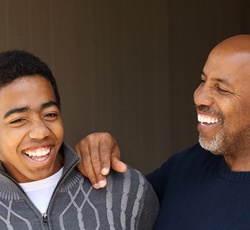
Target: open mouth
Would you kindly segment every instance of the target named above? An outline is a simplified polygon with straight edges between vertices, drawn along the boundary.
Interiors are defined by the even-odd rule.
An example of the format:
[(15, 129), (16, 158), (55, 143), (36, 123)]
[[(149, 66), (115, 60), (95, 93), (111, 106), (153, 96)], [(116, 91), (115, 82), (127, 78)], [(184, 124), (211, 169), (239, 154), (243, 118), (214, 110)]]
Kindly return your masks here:
[(212, 116), (207, 116), (199, 114), (198, 115), (198, 122), (202, 124), (202, 125), (209, 124), (214, 124), (219, 122), (220, 120), (219, 118), (211, 117)]
[(42, 162), (46, 160), (47, 160), (48, 157), (50, 152), (51, 148), (50, 146), (44, 146), (44, 147), (28, 149), (26, 149), (23, 151), (25, 155), (32, 159), (33, 160), (38, 162)]

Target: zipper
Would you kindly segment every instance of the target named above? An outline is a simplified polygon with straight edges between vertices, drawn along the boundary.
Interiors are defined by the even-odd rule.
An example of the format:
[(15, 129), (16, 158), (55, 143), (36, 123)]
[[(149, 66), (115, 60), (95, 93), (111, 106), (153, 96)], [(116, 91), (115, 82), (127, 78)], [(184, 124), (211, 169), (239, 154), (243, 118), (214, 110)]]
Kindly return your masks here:
[(46, 213), (44, 213), (42, 214), (43, 222), (47, 224), (48, 222), (48, 217)]

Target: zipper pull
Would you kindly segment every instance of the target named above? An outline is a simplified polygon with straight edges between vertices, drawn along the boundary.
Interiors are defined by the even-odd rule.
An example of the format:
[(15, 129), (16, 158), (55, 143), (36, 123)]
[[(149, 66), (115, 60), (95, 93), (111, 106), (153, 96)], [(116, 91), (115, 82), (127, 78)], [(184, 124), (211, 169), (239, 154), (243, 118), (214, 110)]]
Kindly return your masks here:
[(48, 223), (48, 218), (46, 213), (43, 213), (42, 215), (43, 221), (44, 223)]

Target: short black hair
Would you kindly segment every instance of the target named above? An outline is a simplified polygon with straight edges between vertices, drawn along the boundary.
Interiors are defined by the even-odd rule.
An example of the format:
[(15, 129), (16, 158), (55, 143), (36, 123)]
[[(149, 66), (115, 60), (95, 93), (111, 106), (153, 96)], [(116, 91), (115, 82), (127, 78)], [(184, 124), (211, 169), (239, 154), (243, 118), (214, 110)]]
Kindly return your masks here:
[(54, 91), (55, 95), (59, 108), (61, 107), (60, 101), (60, 97), (57, 86), (56, 81), (51, 71), (46, 63), (42, 61), (37, 57), (30, 53), (26, 51), (20, 50), (11, 50), (5, 51), (0, 53), (0, 88), (10, 83), (16, 79), (24, 77), (31, 77), (35, 75), (39, 75), (43, 77), (48, 80), (51, 84)]

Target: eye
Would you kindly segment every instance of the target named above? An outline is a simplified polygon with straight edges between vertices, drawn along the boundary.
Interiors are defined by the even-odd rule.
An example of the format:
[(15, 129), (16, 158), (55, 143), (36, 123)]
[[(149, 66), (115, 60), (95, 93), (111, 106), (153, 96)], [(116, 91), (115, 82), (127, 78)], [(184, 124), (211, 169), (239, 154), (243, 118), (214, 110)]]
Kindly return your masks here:
[(48, 121), (53, 121), (57, 119), (59, 115), (60, 114), (53, 112), (49, 112), (51, 113), (47, 113), (44, 115), (44, 119)]
[(22, 118), (16, 118), (18, 119), (14, 119), (9, 122), (10, 124), (11, 125), (15, 127), (18, 127), (23, 125), (28, 121), (26, 119)]
[(20, 118), (18, 119), (13, 120), (9, 123), (11, 124), (18, 123), (25, 121), (25, 119)]
[(205, 78), (202, 74), (200, 81), (200, 84), (202, 84), (206, 82), (206, 76)]
[(201, 79), (199, 85), (201, 85), (205, 84), (205, 80)]
[(217, 90), (223, 93), (230, 93), (228, 91), (222, 88), (218, 85), (217, 86)]
[(49, 113), (44, 116), (48, 117), (55, 117), (59, 116), (55, 113)]
[(204, 85), (205, 84), (205, 80), (204, 79), (200, 79), (200, 81), (197, 87), (200, 87)]

